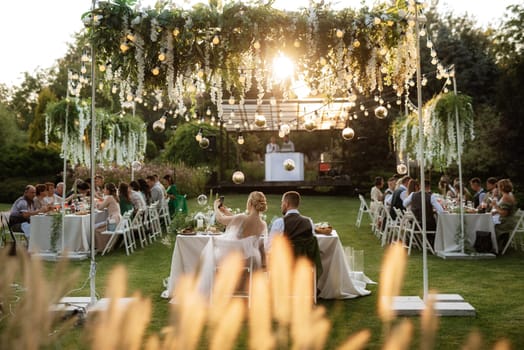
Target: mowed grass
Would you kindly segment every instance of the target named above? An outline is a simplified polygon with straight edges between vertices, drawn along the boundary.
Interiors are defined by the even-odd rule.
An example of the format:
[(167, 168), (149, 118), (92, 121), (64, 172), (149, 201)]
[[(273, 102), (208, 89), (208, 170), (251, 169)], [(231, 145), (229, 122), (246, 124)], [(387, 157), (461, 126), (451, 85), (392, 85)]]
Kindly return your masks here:
[[(476, 308), (477, 317), (443, 317), (439, 319), (439, 329), (435, 349), (456, 349), (465, 343), (470, 331), (477, 330), (482, 334), (484, 345), (491, 348), (496, 340), (503, 338), (509, 339), (514, 349), (524, 349), (524, 305), (522, 288), (524, 279), (524, 253), (511, 250), (504, 256), (489, 260), (444, 260), (428, 254), (429, 288), (440, 293), (457, 293)], [(158, 333), (169, 321), (169, 309), (167, 301), (159, 297), (163, 289), (162, 280), (169, 275), (175, 237), (169, 237), (138, 251), (129, 257), (120, 249), (104, 257), (97, 256), (96, 290), (100, 298), (104, 296), (106, 279), (112, 268), (119, 264), (127, 267), (129, 296), (136, 291), (152, 299), (153, 313), (149, 333)], [(365, 251), (365, 272), (372, 280), (379, 281), (381, 262), (384, 250), (369, 228), (369, 217), (365, 217), (360, 228), (355, 226), (359, 205), (358, 199), (346, 197), (304, 196), (301, 205), (301, 212), (316, 221), (328, 221), (337, 230), (343, 245)], [(382, 325), (376, 311), (378, 286), (369, 284), (370, 296), (349, 300), (319, 300), (318, 304), (326, 308), (326, 315), (331, 321), (332, 327), (326, 348), (332, 349), (339, 345), (352, 334), (363, 329), (370, 329), (372, 334), (368, 349), (379, 349), (382, 344)], [(422, 252), (414, 251), (408, 260), (402, 295), (423, 295)], [(87, 348), (81, 327), (61, 337), (61, 348)], [(267, 221), (280, 214), (280, 195), (268, 195)], [(228, 207), (244, 209), (247, 195), (226, 194), (225, 202)], [(79, 270), (82, 277), (77, 284), (79, 288), (88, 278), (90, 261), (70, 262), (71, 268)], [(416, 328), (411, 348), (419, 347), (419, 317), (410, 317)], [(84, 289), (73, 292), (71, 296), (89, 296), (89, 283), (85, 283)], [(192, 198), (189, 202), (191, 212), (202, 210)], [(236, 348), (247, 348), (243, 331)], [(47, 266), (50, 272), (54, 264), (47, 262)]]

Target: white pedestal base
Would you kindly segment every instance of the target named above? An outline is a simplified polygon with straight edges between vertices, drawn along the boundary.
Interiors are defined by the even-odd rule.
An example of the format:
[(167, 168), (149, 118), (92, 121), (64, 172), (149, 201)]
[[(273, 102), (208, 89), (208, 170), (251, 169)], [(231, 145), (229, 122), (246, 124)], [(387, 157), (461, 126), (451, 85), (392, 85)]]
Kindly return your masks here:
[(439, 251), (436, 253), (440, 258), (445, 259), (470, 260), (492, 259), (496, 258), (496, 255), (491, 253), (475, 253), (469, 254), (458, 252), (449, 252)]
[[(434, 310), (437, 316), (467, 316), (472, 317), (476, 316), (476, 310), (472, 305), (464, 301), (464, 300), (459, 294), (439, 294), (430, 296), (435, 298)], [(425, 310), (426, 306), (423, 300), (417, 296), (399, 296), (394, 298), (392, 307), (396, 314), (400, 316), (417, 316), (421, 314), (423, 310)]]

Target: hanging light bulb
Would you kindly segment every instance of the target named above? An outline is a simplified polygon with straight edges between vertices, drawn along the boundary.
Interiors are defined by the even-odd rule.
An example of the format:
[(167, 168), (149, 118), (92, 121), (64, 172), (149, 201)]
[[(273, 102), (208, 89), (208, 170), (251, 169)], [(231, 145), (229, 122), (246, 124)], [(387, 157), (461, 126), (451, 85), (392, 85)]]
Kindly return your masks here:
[(426, 86), (428, 81), (426, 77), (424, 75), (421, 81), (421, 85), (423, 86)]
[(211, 115), (211, 111), (209, 107), (208, 107), (206, 111), (206, 115), (209, 116)]
[(337, 29), (336, 32), (336, 37), (339, 38), (343, 38), (344, 34), (344, 31), (339, 29)]
[(203, 137), (202, 132), (202, 128), (199, 128), (199, 130), (195, 137), (195, 139), (198, 143), (199, 142), (201, 141)]
[(165, 51), (163, 49), (158, 55), (158, 60), (162, 62), (165, 61), (166, 57)]
[(100, 64), (99, 67), (99, 71), (101, 72), (105, 72), (106, 70), (106, 65), (104, 64)]
[(238, 135), (237, 142), (239, 145), (243, 145), (245, 141), (243, 136), (242, 133), (239, 133)]
[(212, 40), (213, 45), (218, 45), (220, 43), (220, 39), (219, 39), (218, 35), (215, 35)]
[(259, 41), (258, 40), (254, 42), (253, 46), (256, 50), (260, 49), (261, 45)]
[(129, 49), (129, 46), (126, 41), (125, 41), (121, 43), (119, 47), (122, 52), (122, 53), (126, 53)]
[(234, 96), (231, 95), (229, 98), (228, 102), (230, 105), (234, 105), (235, 104), (235, 100)]
[(427, 48), (431, 48), (430, 49), (434, 46), (433, 45), (432, 41), (428, 39), (426, 44)]
[(180, 34), (180, 31), (178, 27), (175, 27), (172, 32), (173, 36), (176, 37)]
[(159, 67), (154, 67), (151, 71), (154, 76), (158, 76), (160, 72), (160, 71)]
[(291, 130), (289, 125), (287, 124), (282, 124), (280, 127), (280, 131), (282, 131), (284, 135), (285, 135), (289, 134)]

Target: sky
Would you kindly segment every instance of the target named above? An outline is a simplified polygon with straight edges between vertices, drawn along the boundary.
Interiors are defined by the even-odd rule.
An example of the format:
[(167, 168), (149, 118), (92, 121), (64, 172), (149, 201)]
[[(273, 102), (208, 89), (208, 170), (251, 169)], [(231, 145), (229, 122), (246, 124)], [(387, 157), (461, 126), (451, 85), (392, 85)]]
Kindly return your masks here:
[[(0, 64), (0, 82), (9, 86), (18, 85), (22, 82), (23, 72), (33, 73), (39, 68), (44, 69), (52, 67), (58, 59), (64, 56), (67, 51), (68, 43), (73, 43), (73, 34), (84, 28), (80, 17), (91, 8), (92, 0), (4, 0), (0, 5), (0, 45), (1, 49)], [(507, 6), (518, 3), (524, 0), (440, 0), (438, 6), (440, 11), (450, 11), (459, 16), (465, 13), (474, 16), (482, 26), (499, 23)], [(289, 8), (289, 6), (304, 7), (308, 5), (308, 0), (276, 0), (275, 6), (283, 8)], [(337, 0), (346, 6), (358, 8), (362, 0)], [(153, 5), (155, 0), (141, 0), (142, 5)], [(374, 0), (363, 0), (371, 6)], [(174, 2), (187, 4), (188, 0)]]

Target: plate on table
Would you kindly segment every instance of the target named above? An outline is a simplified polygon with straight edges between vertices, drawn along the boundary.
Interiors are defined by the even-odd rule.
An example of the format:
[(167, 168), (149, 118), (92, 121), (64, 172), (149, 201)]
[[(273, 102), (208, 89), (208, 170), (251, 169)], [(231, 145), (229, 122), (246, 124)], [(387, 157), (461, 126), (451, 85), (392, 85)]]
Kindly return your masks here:
[(196, 235), (197, 232), (192, 228), (187, 228), (183, 229), (180, 233), (179, 231), (179, 234), (184, 235)]
[(326, 235), (330, 235), (332, 233), (332, 229), (333, 230), (331, 225), (327, 223), (317, 223), (319, 224), (315, 224), (315, 233), (320, 234)]

